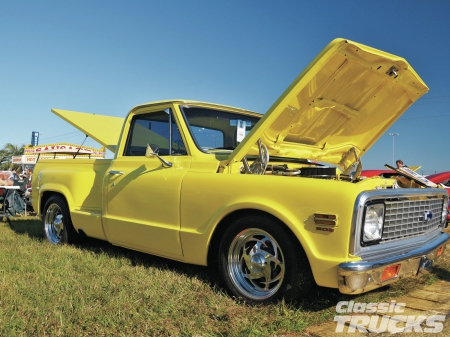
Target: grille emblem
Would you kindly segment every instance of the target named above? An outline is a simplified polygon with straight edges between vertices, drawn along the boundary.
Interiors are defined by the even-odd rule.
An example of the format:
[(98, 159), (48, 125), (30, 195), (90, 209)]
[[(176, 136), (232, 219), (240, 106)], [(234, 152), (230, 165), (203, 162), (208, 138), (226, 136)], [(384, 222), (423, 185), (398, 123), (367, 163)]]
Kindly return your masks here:
[(428, 221), (433, 219), (433, 215), (432, 211), (424, 211), (423, 214), (423, 219), (424, 221)]

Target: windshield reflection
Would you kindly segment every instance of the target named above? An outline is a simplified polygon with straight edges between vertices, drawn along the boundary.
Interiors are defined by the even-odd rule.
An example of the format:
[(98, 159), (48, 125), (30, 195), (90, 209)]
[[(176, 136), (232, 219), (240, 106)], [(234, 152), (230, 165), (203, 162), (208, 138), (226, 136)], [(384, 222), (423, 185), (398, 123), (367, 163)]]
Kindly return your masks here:
[(259, 117), (249, 116), (242, 114), (233, 113), (216, 109), (189, 106), (180, 107), (184, 115), (191, 134), (199, 149), (206, 152), (221, 150), (226, 150), (233, 151), (238, 145), (252, 129), (259, 120)]

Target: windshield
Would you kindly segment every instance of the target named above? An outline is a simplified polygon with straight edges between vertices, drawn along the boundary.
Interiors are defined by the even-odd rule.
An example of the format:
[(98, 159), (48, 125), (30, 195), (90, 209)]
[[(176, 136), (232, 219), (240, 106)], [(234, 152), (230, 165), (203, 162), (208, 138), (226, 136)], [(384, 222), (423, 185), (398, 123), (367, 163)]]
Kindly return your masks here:
[(234, 150), (237, 146), (245, 137), (260, 119), (259, 117), (248, 116), (241, 114), (233, 113), (214, 109), (206, 108), (185, 106), (181, 107), (192, 136), (198, 147), (203, 151), (222, 150)]

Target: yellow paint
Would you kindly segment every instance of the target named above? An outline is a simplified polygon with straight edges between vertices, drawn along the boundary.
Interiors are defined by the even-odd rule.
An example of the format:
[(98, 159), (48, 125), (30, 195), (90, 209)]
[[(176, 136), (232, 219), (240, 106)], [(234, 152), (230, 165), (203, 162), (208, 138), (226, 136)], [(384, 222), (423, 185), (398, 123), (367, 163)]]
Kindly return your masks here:
[(119, 139), (120, 132), (123, 126), (124, 118), (79, 112), (57, 109), (52, 109), (53, 114), (54, 113), (69, 123), (77, 128), (85, 134), (97, 141), (111, 151), (114, 152)]
[[(354, 147), (358, 156), (362, 156), (411, 104), (427, 91), (427, 87), (404, 59), (348, 40), (338, 39), (332, 42), (293, 82), (234, 151), (230, 155), (206, 153), (197, 148), (181, 113), (180, 106), (189, 105), (214, 108), (250, 116), (259, 116), (253, 112), (231, 107), (202, 102), (179, 100), (148, 103), (134, 107), (125, 119), (53, 109), (52, 111), (116, 153), (114, 160), (45, 160), (38, 163), (35, 173), (38, 178), (33, 181), (33, 206), (39, 211), (40, 198), (50, 193), (62, 193), (68, 202), (75, 228), (82, 229), (89, 235), (109, 241), (114, 244), (194, 264), (206, 265), (208, 254), (215, 254), (217, 247), (209, 245), (218, 226), (226, 226), (225, 218), (234, 212), (252, 210), (266, 213), (280, 220), (304, 248), (310, 262), (316, 282), (321, 286), (337, 287), (337, 267), (339, 263), (360, 260), (349, 254), (352, 220), (356, 198), (362, 192), (392, 185), (393, 179), (367, 179), (357, 183), (346, 181), (264, 175), (240, 175), (242, 157), (257, 153), (255, 145), (259, 138), (268, 147), (270, 156), (301, 158), (327, 162), (344, 169), (355, 162), (353, 155), (342, 161), (343, 155)], [(166, 168), (157, 157), (123, 156), (133, 115), (171, 109), (188, 153), (182, 156), (168, 155), (163, 158), (174, 165)], [(315, 213), (336, 215), (336, 225), (333, 232), (316, 230)], [(399, 76), (395, 78), (385, 74), (394, 65), (398, 70)], [(147, 137), (149, 130), (143, 130), (139, 137)]]
[[(429, 90), (405, 59), (345, 39), (336, 39), (329, 44), (292, 83), (264, 115), (259, 126), (254, 128), (229, 158), (230, 163), (240, 162), (245, 155), (257, 153), (256, 143), (259, 138), (268, 147), (270, 155), (284, 156), (294, 158), (305, 158), (339, 165), (343, 153), (347, 152), (351, 147), (355, 147), (359, 157), (366, 153), (374, 143), (405, 111), (413, 103)], [(397, 67), (399, 76), (395, 78), (385, 73), (393, 66)], [(351, 157), (343, 163), (342, 169), (351, 165), (355, 160)]]

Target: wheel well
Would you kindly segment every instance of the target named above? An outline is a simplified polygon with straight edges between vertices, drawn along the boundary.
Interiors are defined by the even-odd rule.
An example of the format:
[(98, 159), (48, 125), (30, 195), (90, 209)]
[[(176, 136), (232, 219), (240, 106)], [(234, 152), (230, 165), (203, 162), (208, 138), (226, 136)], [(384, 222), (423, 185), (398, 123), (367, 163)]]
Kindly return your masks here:
[(304, 252), (303, 248), (299, 241), (291, 230), (286, 224), (276, 217), (269, 213), (260, 210), (252, 209), (242, 209), (229, 214), (221, 220), (215, 229), (208, 248), (208, 257), (207, 262), (208, 266), (214, 265), (217, 259), (217, 251), (220, 244), (220, 240), (222, 237), (229, 223), (238, 218), (245, 215), (254, 214), (263, 215), (268, 217), (279, 223), (282, 228), (289, 234), (289, 236), (296, 239), (292, 240), (298, 250)]
[(46, 191), (48, 192), (44, 192), (41, 198), (40, 207), (40, 214), (43, 214), (43, 212), (45, 205), (47, 202), (47, 201), (51, 196), (56, 195), (60, 196), (66, 203), (67, 205), (67, 201), (65, 197), (62, 193), (51, 191)]

